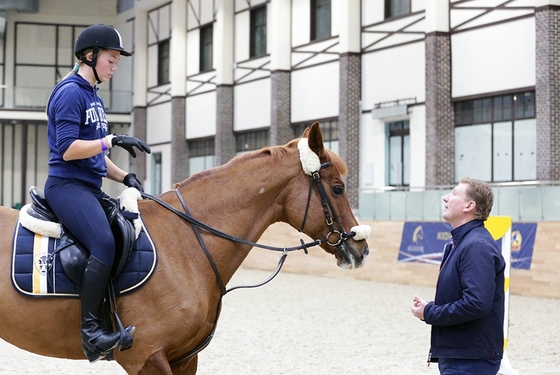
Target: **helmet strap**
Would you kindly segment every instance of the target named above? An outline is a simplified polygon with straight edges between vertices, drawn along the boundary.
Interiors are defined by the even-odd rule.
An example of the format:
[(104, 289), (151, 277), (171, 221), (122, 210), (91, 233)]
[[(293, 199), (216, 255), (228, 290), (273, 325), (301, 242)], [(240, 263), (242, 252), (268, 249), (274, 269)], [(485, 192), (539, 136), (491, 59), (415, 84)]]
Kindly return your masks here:
[(99, 52), (99, 48), (97, 47), (93, 47), (92, 56), (91, 62), (84, 57), (82, 60), (84, 63), (92, 68), (95, 78), (98, 84), (102, 83), (95, 68), (97, 61), (97, 57)]
[(93, 72), (96, 80), (97, 82), (97, 84), (101, 84), (102, 82), (99, 78), (96, 70), (95, 67), (92, 67)]

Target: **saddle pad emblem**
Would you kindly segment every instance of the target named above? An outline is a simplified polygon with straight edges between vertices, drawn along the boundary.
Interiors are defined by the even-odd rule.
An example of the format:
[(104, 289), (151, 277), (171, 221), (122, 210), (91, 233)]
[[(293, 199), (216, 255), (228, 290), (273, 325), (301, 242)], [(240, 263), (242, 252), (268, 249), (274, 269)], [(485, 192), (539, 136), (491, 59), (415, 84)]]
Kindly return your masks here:
[(47, 273), (52, 267), (52, 257), (47, 254), (41, 254), (35, 256), (35, 267), (41, 276), (45, 276)]

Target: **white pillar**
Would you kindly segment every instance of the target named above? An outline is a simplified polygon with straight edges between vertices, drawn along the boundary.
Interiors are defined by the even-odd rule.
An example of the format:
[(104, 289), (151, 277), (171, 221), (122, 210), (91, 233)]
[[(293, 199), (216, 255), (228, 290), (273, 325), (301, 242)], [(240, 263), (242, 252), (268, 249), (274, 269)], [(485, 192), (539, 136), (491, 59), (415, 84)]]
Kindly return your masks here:
[(337, 12), (340, 18), (340, 30), (339, 35), (340, 49), (339, 53), (345, 53), (352, 52), (359, 53), (361, 50), (361, 21), (360, 0), (349, 0), (345, 1), (339, 1), (332, 4), (338, 4)]
[(147, 32), (148, 28), (146, 11), (142, 10), (137, 10), (135, 13), (134, 44), (133, 79), (133, 107), (145, 107), (147, 104), (147, 69), (148, 65), (147, 42)]
[(217, 75), (216, 80), (217, 85), (229, 85), (233, 84), (233, 62), (234, 26), (233, 28), (234, 16), (233, 0), (216, 0), (217, 14), (214, 31), (214, 60), (213, 60)]
[(170, 67), (171, 93), (172, 97), (186, 95), (186, 84), (187, 60), (186, 55), (187, 51), (186, 24), (187, 6), (185, 1), (173, 1), (171, 4), (171, 28), (170, 51)]
[(426, 0), (426, 10), (425, 12), (426, 16), (425, 23), (426, 27), (425, 31), (426, 33), (437, 32), (444, 32), (446, 33), (450, 31), (449, 10), (449, 1), (433, 0)]
[(560, 6), (560, 0), (536, 0), (535, 3), (535, 7), (539, 7), (551, 5)]
[(270, 15), (268, 19), (270, 23), (269, 31), (270, 35), (268, 39), (269, 43), (268, 47), (271, 58), (271, 71), (280, 70), (290, 71), (291, 67), (291, 0), (271, 0), (270, 7)]

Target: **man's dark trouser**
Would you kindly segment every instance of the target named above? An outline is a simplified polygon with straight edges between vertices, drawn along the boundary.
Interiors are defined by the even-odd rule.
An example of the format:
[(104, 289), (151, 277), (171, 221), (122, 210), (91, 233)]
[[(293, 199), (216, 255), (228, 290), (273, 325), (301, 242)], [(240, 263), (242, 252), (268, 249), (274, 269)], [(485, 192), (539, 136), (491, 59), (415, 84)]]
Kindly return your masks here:
[(501, 360), (466, 359), (439, 358), (438, 361), (439, 370), (441, 375), (496, 375), (500, 368)]

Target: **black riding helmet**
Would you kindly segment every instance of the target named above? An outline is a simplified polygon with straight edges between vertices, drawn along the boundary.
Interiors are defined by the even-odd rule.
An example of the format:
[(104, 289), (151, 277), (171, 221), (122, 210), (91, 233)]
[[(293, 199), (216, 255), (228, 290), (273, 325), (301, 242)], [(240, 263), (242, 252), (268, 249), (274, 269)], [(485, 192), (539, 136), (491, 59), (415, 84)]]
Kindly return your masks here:
[[(98, 24), (87, 27), (81, 32), (76, 41), (74, 51), (76, 58), (92, 68), (98, 83), (101, 83), (99, 79), (95, 68), (99, 51), (99, 49), (110, 49), (119, 51), (122, 56), (132, 56), (129, 52), (124, 49), (121, 35), (117, 30), (112, 27), (102, 24)], [(91, 62), (84, 58), (84, 52), (89, 49), (92, 49), (93, 55)]]

